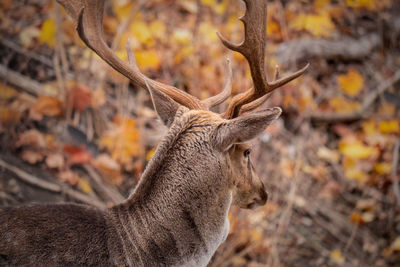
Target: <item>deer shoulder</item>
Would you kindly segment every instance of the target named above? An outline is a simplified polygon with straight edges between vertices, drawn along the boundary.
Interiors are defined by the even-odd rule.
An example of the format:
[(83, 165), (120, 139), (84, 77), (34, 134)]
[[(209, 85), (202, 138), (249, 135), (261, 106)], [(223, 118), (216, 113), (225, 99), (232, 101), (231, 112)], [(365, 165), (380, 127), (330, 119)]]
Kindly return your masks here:
[(0, 258), (2, 265), (68, 265), (169, 266), (205, 266), (229, 232), (228, 210), (231, 204), (250, 209), (266, 204), (267, 192), (261, 180), (254, 171), (250, 158), (250, 141), (262, 133), (281, 113), (281, 108), (267, 108), (256, 110), (268, 97), (272, 91), (302, 74), (307, 67), (281, 79), (277, 70), (274, 82), (267, 81), (264, 68), (266, 0), (246, 0), (246, 15), (241, 19), (245, 25), (245, 39), (240, 45), (233, 44), (220, 36), (224, 45), (230, 49), (242, 53), (249, 62), (254, 88), (233, 97), (223, 115), (211, 112), (210, 108), (228, 99), (231, 93), (232, 73), (228, 63), (226, 84), (220, 94), (201, 101), (195, 97), (176, 88), (150, 79), (140, 72), (131, 49), (127, 48), (129, 63), (123, 61), (116, 56), (103, 39), (102, 20), (104, 0), (58, 0), (76, 21), (78, 33), (83, 41), (107, 63), (129, 79), (136, 88), (147, 88), (159, 118), (169, 129), (157, 148), (132, 195), (124, 202), (104, 210), (82, 205), (70, 204), (50, 205), (34, 205), (0, 210)]

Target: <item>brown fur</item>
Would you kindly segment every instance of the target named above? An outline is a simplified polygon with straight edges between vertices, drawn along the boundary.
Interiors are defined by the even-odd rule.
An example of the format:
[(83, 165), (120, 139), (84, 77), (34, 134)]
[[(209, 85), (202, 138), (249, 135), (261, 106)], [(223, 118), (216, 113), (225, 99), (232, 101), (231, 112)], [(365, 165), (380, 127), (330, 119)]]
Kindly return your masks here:
[(142, 176), (140, 181), (132, 195), (124, 202), (109, 209), (103, 210), (83, 205), (71, 204), (54, 204), (4, 208), (0, 210), (0, 266), (31, 265), (53, 266), (57, 265), (130, 266), (205, 266), (219, 245), (227, 237), (227, 212), (232, 201), (242, 207), (251, 208), (265, 203), (267, 196), (261, 181), (254, 173), (250, 161), (244, 154), (249, 145), (237, 143), (254, 138), (266, 128), (280, 113), (280, 109), (272, 109), (254, 113), (232, 120), (223, 120), (219, 115), (206, 111), (191, 111), (170, 101), (174, 101), (164, 95), (152, 92), (152, 98), (157, 110), (165, 111), (159, 116), (170, 128)]

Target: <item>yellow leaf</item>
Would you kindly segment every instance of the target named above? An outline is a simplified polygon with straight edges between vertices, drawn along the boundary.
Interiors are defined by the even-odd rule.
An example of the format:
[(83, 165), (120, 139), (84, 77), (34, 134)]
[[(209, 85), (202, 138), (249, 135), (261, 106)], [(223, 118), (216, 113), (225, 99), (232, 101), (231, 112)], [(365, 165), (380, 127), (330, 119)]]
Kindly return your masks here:
[(216, 33), (217, 32), (217, 28), (211, 24), (209, 23), (201, 23), (201, 25), (199, 27), (199, 32), (202, 37), (207, 41), (218, 41), (218, 37)]
[(56, 26), (53, 18), (49, 19), (47, 19), (43, 24), (40, 31), (39, 40), (41, 43), (45, 43), (51, 47), (53, 47), (55, 42)]
[(119, 0), (117, 1), (113, 1), (114, 5), (113, 6), (114, 11), (120, 21), (126, 18), (128, 18), (129, 14), (130, 14), (133, 7), (133, 5), (132, 1), (123, 0)]
[(342, 97), (334, 97), (330, 99), (329, 98), (329, 103), (334, 109), (336, 111), (343, 113), (345, 113), (357, 111), (360, 109), (360, 103), (355, 101), (350, 101)]
[(305, 30), (317, 37), (330, 37), (335, 29), (335, 26), (332, 21), (328, 14), (321, 14), (315, 15), (302, 13), (297, 15), (294, 19), (290, 24), (291, 27), (296, 30)]
[(130, 25), (130, 33), (132, 34), (133, 38), (136, 38), (141, 44), (145, 44), (149, 46), (153, 46), (153, 42), (150, 29), (146, 23), (142, 21), (136, 21)]
[(339, 160), (340, 155), (339, 154), (337, 151), (333, 150), (330, 149), (324, 146), (322, 147), (320, 147), (317, 152), (318, 157), (325, 160), (333, 163), (337, 163)]
[(345, 156), (350, 158), (359, 159), (364, 159), (377, 154), (379, 150), (375, 147), (369, 147), (363, 144), (361, 141), (357, 140), (352, 140), (348, 141), (344, 140), (346, 141), (341, 141), (339, 145), (339, 151)]
[(153, 36), (157, 38), (161, 39), (165, 38), (166, 27), (165, 26), (161, 21), (155, 20), (156, 21), (152, 21), (149, 27), (152, 35)]
[(346, 2), (347, 6), (355, 8), (366, 8), (372, 10), (375, 8), (375, 4), (373, 0), (346, 0)]
[(391, 173), (392, 168), (392, 164), (390, 163), (383, 162), (381, 163), (375, 163), (374, 168), (374, 169), (377, 173), (382, 175)]
[(211, 7), (217, 4), (216, 1), (217, 0), (201, 0), (201, 3), (206, 6), (210, 6)]
[(88, 194), (92, 192), (92, 189), (89, 183), (84, 179), (80, 177), (78, 177), (78, 183), (77, 185), (80, 190), (85, 193)]
[(314, 2), (314, 6), (317, 10), (320, 9), (321, 9), (326, 6), (330, 4), (330, 0), (315, 0)]
[(377, 132), (376, 122), (373, 120), (367, 120), (369, 121), (364, 121), (362, 124), (363, 131), (366, 135), (370, 135), (378, 133)]
[(114, 119), (113, 124), (104, 134), (100, 139), (100, 146), (106, 149), (110, 152), (113, 159), (120, 163), (125, 164), (129, 164), (132, 157), (138, 155), (140, 151), (139, 138), (139, 132), (135, 126), (135, 122), (133, 119), (127, 118), (117, 115)]
[(141, 70), (142, 69), (158, 69), (160, 66), (160, 60), (158, 55), (156, 51), (152, 50), (146, 50), (144, 51), (137, 51), (135, 54), (136, 59), (137, 63)]
[(381, 133), (388, 134), (395, 133), (399, 133), (399, 123), (397, 120), (393, 119), (394, 120), (384, 121), (380, 122), (379, 126), (379, 130)]
[(150, 161), (153, 156), (155, 152), (155, 149), (151, 149), (147, 152), (146, 157), (146, 161)]
[(333, 250), (330, 255), (331, 260), (337, 264), (341, 265), (345, 262), (345, 258), (342, 255), (341, 251), (337, 250)]
[(362, 171), (358, 169), (349, 169), (345, 171), (345, 174), (346, 178), (357, 181), (358, 183), (363, 184), (368, 180), (368, 175)]
[(338, 82), (340, 86), (342, 91), (349, 96), (356, 96), (362, 89), (364, 85), (364, 79), (363, 77), (357, 70), (353, 69), (349, 69), (349, 71), (344, 75), (339, 75), (338, 78)]

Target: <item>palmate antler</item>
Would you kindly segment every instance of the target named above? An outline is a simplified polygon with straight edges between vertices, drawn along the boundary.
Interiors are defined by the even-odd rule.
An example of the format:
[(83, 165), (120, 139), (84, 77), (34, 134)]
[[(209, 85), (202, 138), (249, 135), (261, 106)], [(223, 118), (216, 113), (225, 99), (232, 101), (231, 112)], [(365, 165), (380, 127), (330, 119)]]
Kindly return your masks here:
[(282, 86), (303, 74), (310, 64), (308, 64), (296, 72), (282, 78), (278, 79), (279, 73), (279, 69), (276, 70), (275, 80), (272, 83), (267, 81), (264, 63), (265, 54), (266, 34), (267, 0), (244, 0), (246, 7), (246, 12), (244, 16), (240, 18), (244, 25), (244, 32), (245, 36), (243, 41), (239, 44), (234, 44), (225, 39), (219, 32), (218, 35), (222, 42), (228, 49), (241, 53), (247, 60), (249, 64), (254, 87), (245, 92), (235, 96), (230, 103), (226, 111), (223, 115), (224, 118), (234, 118), (241, 114), (241, 107), (243, 111), (250, 111), (261, 105), (268, 97), (268, 94), (277, 88)]
[(146, 81), (151, 87), (164, 93), (180, 104), (192, 109), (197, 109), (206, 110), (226, 100), (231, 95), (231, 84), (232, 74), (228, 60), (228, 75), (226, 84), (223, 91), (219, 94), (208, 99), (201, 101), (195, 97), (175, 87), (158, 82), (145, 76), (139, 69), (134, 58), (133, 53), (127, 44), (127, 51), (129, 59), (129, 64), (119, 58), (115, 54), (106, 43), (104, 39), (103, 28), (103, 20), (104, 4), (105, 0), (56, 0), (62, 5), (75, 21), (77, 25), (77, 30), (80, 37), (85, 43), (90, 48), (112, 67), (123, 75), (130, 79), (133, 84), (137, 87), (146, 88)]
[[(229, 60), (227, 66), (227, 76), (226, 83), (222, 92), (217, 95), (201, 101), (195, 97), (172, 86), (164, 84), (148, 78), (140, 71), (136, 63), (133, 53), (127, 43), (127, 50), (129, 62), (121, 61), (109, 47), (104, 40), (103, 27), (104, 0), (56, 0), (63, 6), (76, 22), (78, 32), (80, 37), (85, 43), (89, 47), (111, 66), (123, 75), (130, 79), (133, 85), (144, 88), (149, 86), (164, 93), (180, 104), (192, 109), (206, 110), (225, 101), (231, 95), (232, 79), (232, 72)], [(222, 116), (227, 119), (236, 118), (241, 112), (250, 111), (261, 105), (268, 98), (269, 93), (303, 74), (309, 65), (308, 64), (300, 70), (286, 77), (278, 79), (279, 72), (278, 68), (273, 82), (267, 82), (264, 64), (266, 37), (266, 26), (267, 4), (267, 0), (243, 0), (246, 5), (246, 14), (240, 19), (244, 25), (245, 37), (242, 43), (238, 44), (234, 44), (228, 41), (220, 34), (218, 34), (222, 42), (227, 48), (240, 53), (246, 58), (249, 64), (254, 85), (252, 89), (235, 96), (230, 103), (226, 111)]]

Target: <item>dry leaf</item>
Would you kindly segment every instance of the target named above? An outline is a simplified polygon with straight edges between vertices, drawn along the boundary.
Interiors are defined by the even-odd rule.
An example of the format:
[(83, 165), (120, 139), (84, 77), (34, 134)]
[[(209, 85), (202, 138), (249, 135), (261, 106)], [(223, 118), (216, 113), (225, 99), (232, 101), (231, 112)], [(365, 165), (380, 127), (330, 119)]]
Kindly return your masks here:
[(354, 139), (350, 140), (342, 140), (339, 144), (339, 151), (344, 155), (349, 158), (362, 159), (377, 155), (380, 151), (375, 147), (371, 147), (364, 145), (361, 141)]
[(70, 170), (67, 170), (59, 173), (58, 173), (57, 177), (62, 181), (67, 183), (71, 185), (76, 185), (78, 182), (78, 178), (80, 177)]
[(341, 265), (345, 263), (345, 259), (342, 254), (340, 250), (333, 250), (330, 255), (330, 259), (334, 262), (339, 265)]
[(332, 150), (324, 146), (323, 147), (319, 147), (317, 152), (317, 156), (320, 158), (325, 160), (329, 162), (336, 163), (339, 161), (340, 156), (338, 152), (334, 150)]
[(24, 149), (22, 152), (21, 157), (23, 160), (31, 164), (35, 164), (42, 161), (44, 157), (43, 153), (39, 151), (28, 149)]
[(110, 178), (114, 183), (118, 185), (122, 183), (121, 168), (120, 164), (114, 159), (107, 154), (105, 153), (104, 153), (100, 155), (93, 161), (93, 165), (99, 170)]
[(394, 133), (398, 134), (400, 132), (399, 129), (399, 123), (397, 120), (393, 119), (394, 120), (384, 121), (380, 122), (379, 125), (379, 131), (384, 134), (390, 134)]
[(87, 107), (91, 105), (92, 101), (92, 94), (91, 89), (81, 84), (78, 84), (69, 88), (68, 87), (69, 98), (72, 103), (72, 108), (80, 112), (84, 111)]
[(79, 164), (85, 163), (90, 161), (91, 159), (91, 154), (87, 151), (86, 151), (84, 146), (77, 146), (69, 145), (65, 145), (63, 149), (67, 153), (68, 157), (68, 162), (67, 160), (68, 165)]
[(45, 116), (59, 116), (63, 114), (63, 104), (60, 100), (55, 97), (49, 96), (40, 96), (36, 103), (30, 108), (29, 117), (35, 120), (42, 120), (44, 115)]
[(40, 31), (39, 40), (41, 43), (45, 43), (51, 47), (53, 47), (55, 42), (56, 29), (55, 22), (53, 18), (49, 18), (51, 19), (48, 19), (43, 23)]
[(89, 183), (84, 179), (78, 176), (77, 181), (77, 185), (79, 189), (83, 192), (87, 194), (90, 194), (92, 191), (92, 189)]
[(309, 32), (313, 35), (317, 37), (331, 37), (333, 32), (335, 31), (335, 26), (332, 21), (329, 15), (325, 13), (323, 13), (316, 15), (301, 13), (294, 18), (290, 23), (291, 27), (296, 30), (305, 30)]
[(100, 139), (100, 146), (107, 149), (111, 154), (112, 158), (123, 164), (128, 164), (132, 162), (132, 157), (138, 155), (140, 151), (139, 138), (139, 133), (135, 126), (135, 122), (133, 119), (127, 118), (117, 115), (114, 119), (114, 123), (104, 134)]
[(363, 88), (364, 84), (364, 79), (362, 75), (356, 70), (355, 69), (351, 69), (346, 73), (348, 74), (340, 75), (338, 77), (338, 84), (339, 84), (342, 91), (349, 96), (353, 97), (354, 96), (358, 95), (359, 93)]
[(53, 153), (48, 155), (47, 156), (45, 162), (47, 167), (53, 169), (61, 169), (64, 167), (64, 163), (65, 163), (63, 155), (59, 153)]
[(45, 135), (41, 133), (37, 130), (36, 129), (32, 129), (27, 131), (20, 134), (18, 139), (15, 145), (18, 148), (24, 146), (29, 146), (37, 148), (45, 148), (46, 146), (46, 139)]

